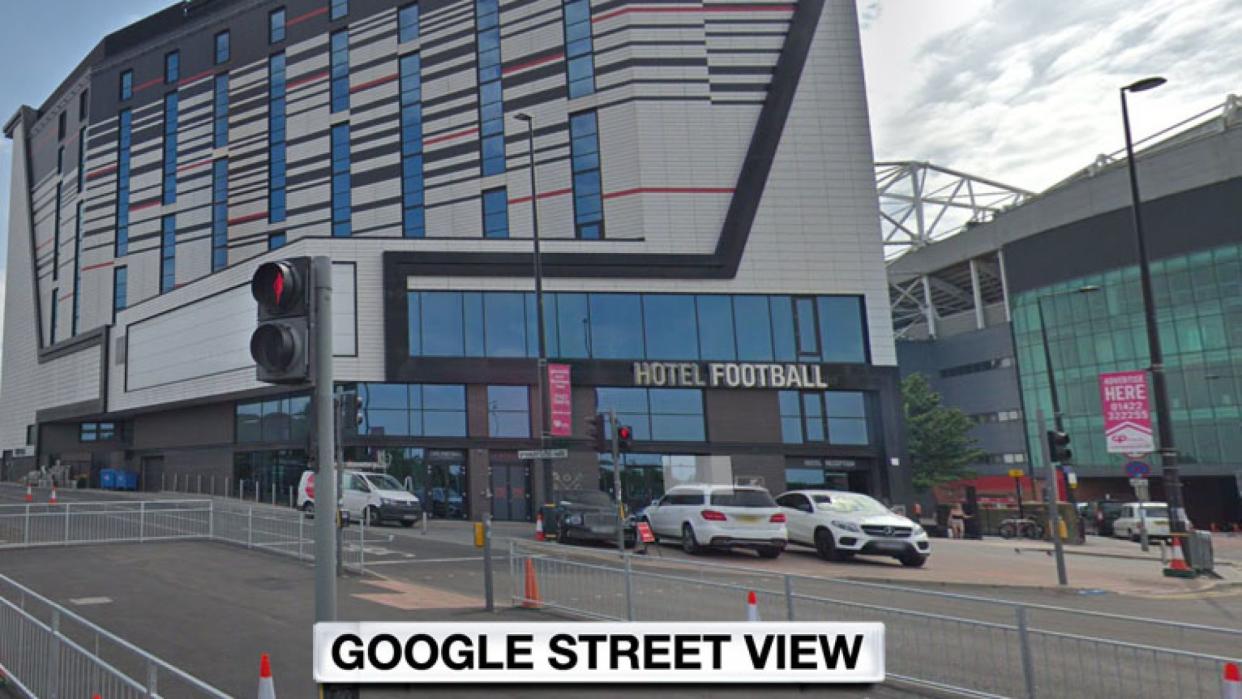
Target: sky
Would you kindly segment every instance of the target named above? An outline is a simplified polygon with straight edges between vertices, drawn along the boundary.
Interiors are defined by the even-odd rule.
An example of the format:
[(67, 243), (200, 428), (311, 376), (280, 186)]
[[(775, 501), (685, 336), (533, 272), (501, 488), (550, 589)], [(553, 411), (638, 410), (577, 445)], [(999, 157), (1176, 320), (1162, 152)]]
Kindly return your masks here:
[[(1170, 81), (1162, 88), (1134, 96), (1130, 109), (1136, 139), (1221, 103), (1229, 92), (1242, 92), (1242, 51), (1236, 47), (1242, 32), (1242, 1), (1225, 0), (857, 0), (876, 160), (924, 160), (1038, 192), (1091, 162), (1096, 154), (1115, 151), (1123, 145), (1117, 88), (1139, 78), (1158, 73)], [(0, 121), (6, 121), (22, 103), (37, 107), (104, 35), (169, 5), (169, 0), (6, 0), (0, 40)], [(7, 228), (11, 143), (0, 137), (0, 229)], [(1, 275), (7, 244), (0, 244)]]

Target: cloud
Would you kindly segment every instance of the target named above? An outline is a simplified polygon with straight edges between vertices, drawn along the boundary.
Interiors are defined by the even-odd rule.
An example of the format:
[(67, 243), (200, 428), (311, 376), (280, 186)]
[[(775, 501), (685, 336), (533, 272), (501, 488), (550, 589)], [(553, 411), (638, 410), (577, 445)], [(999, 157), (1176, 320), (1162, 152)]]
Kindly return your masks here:
[[(1241, 85), (1242, 53), (1236, 50), (1236, 27), (1242, 26), (1242, 4), (1226, 0), (1199, 0), (1194, 3), (1169, 3), (1158, 0), (1097, 0), (1088, 4), (1071, 0), (963, 2), (959, 0), (887, 0), (872, 14), (879, 18), (863, 28), (863, 41), (876, 154), (879, 160), (927, 160), (1031, 189), (1042, 189), (1089, 163), (1097, 153), (1114, 151), (1123, 144), (1117, 88), (1154, 72), (1170, 79), (1166, 87), (1132, 98), (1132, 123), (1139, 138), (1216, 104)], [(927, 22), (928, 15), (943, 15), (940, 28)]]

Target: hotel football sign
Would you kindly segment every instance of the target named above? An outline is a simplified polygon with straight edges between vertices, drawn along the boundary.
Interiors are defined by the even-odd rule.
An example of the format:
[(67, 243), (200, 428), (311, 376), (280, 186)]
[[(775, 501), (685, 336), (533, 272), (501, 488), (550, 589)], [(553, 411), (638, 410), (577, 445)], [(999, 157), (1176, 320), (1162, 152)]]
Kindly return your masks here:
[(633, 378), (635, 386), (652, 387), (762, 388), (789, 389), (828, 389), (821, 365), (788, 363), (713, 362), (706, 363), (684, 362), (633, 362)]

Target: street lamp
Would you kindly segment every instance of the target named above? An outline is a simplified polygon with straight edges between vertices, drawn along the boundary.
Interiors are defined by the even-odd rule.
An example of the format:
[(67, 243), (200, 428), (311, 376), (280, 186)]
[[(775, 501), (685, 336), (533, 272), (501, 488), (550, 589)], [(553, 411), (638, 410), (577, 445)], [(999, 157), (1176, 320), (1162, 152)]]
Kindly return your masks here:
[(1162, 477), (1170, 511), (1170, 532), (1176, 534), (1185, 532), (1183, 492), (1173, 434), (1160, 338), (1158, 332), (1148, 256), (1142, 220), (1139, 191), (1128, 110), (1127, 93), (1148, 91), (1166, 83), (1164, 77), (1149, 77), (1120, 88), (1120, 93), (1131, 195), (1131, 204), (1136, 241), (1149, 356), (1158, 432), (1157, 452), (1162, 456)]
[[(526, 124), (528, 140), (528, 163), (533, 245), (533, 268), (535, 291), (538, 346), (537, 379), (539, 398), (539, 417), (537, 424), (540, 452), (546, 449), (548, 410), (546, 333), (544, 319), (542, 263), (537, 208), (537, 197), (535, 166), (534, 129), (534, 118), (529, 113), (519, 112), (513, 116)], [(542, 475), (544, 502), (549, 501), (552, 491), (551, 461), (545, 458), (540, 458)]]

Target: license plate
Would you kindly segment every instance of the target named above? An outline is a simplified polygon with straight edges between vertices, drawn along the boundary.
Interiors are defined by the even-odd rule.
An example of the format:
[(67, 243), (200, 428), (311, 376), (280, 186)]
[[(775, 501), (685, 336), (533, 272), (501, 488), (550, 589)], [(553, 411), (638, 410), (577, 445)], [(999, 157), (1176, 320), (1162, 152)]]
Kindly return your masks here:
[(751, 524), (756, 523), (762, 521), (762, 516), (746, 515), (741, 515), (736, 518), (740, 522)]
[(875, 542), (876, 548), (882, 551), (900, 552), (905, 550), (905, 545), (900, 543), (892, 542)]

